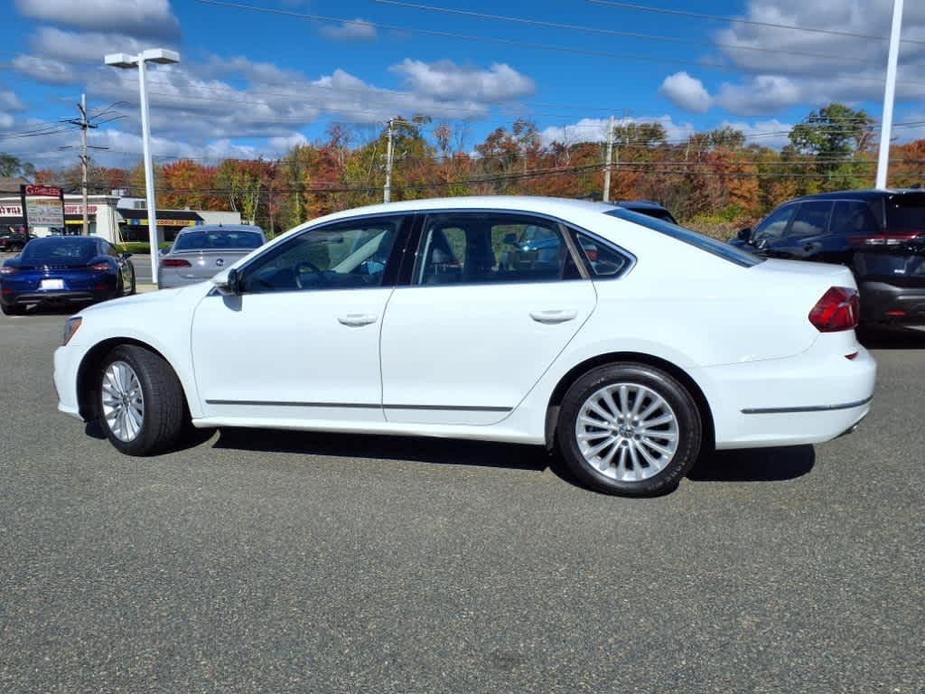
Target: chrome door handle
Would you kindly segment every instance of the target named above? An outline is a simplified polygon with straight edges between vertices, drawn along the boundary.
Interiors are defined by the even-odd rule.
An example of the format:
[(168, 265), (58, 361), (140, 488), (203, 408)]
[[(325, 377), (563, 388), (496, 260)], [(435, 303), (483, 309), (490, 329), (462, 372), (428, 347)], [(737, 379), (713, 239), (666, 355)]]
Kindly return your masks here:
[(570, 321), (576, 318), (578, 312), (574, 310), (543, 310), (539, 311), (533, 311), (529, 313), (533, 320), (545, 324), (556, 324)]
[(370, 314), (346, 314), (348, 315), (338, 317), (337, 321), (343, 325), (351, 327), (360, 327), (374, 323), (377, 321), (377, 316)]

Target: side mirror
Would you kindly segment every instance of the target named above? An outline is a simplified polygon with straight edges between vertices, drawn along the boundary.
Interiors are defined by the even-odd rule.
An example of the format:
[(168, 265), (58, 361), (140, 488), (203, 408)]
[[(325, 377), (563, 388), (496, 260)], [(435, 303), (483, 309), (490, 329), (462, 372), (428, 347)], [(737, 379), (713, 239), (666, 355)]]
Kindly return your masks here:
[(211, 282), (220, 294), (225, 295), (240, 295), (241, 291), (240, 280), (240, 276), (236, 269), (232, 268), (221, 271), (211, 278)]
[(158, 252), (160, 256), (164, 256), (168, 254), (170, 250), (169, 248), (160, 248)]
[(503, 239), (503, 243), (507, 245), (512, 245), (517, 246), (517, 236), (513, 233), (507, 233)]
[(130, 252), (124, 252), (120, 254), (121, 259), (126, 259), (130, 258), (133, 254)]
[(736, 238), (740, 241), (745, 243), (749, 243), (751, 239), (752, 231), (751, 227), (747, 227), (738, 231)]

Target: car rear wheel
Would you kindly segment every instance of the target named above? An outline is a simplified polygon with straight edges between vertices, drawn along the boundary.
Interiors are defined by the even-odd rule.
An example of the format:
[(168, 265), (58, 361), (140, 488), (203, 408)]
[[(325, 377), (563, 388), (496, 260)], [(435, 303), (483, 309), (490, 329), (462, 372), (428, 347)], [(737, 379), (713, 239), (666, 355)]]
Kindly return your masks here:
[(650, 496), (673, 490), (697, 459), (702, 442), (702, 421), (696, 403), (683, 385), (665, 371), (644, 364), (618, 363), (593, 369), (576, 381), (569, 389), (562, 402), (557, 428), (558, 444), (566, 463), (580, 481), (601, 492), (630, 496)]
[(0, 304), (0, 311), (5, 315), (13, 316), (18, 315), (23, 315), (25, 311), (24, 307), (16, 305), (10, 305)]
[(148, 349), (134, 345), (122, 345), (112, 350), (102, 363), (99, 373), (98, 391), (99, 403), (99, 423), (112, 444), (123, 453), (136, 456), (152, 455), (174, 448), (181, 439), (188, 418), (183, 390), (173, 370), (163, 358)]

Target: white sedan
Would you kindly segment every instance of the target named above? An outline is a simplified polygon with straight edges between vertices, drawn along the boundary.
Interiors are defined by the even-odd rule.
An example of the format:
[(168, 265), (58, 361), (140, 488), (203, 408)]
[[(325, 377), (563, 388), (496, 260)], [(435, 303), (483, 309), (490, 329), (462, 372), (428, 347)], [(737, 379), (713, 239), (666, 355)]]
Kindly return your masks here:
[(336, 213), (300, 226), (248, 255), (209, 282), (116, 300), (86, 309), (67, 321), (64, 345), (55, 352), (55, 380), (61, 412), (99, 423), (116, 449), (130, 455), (149, 455), (176, 448), (189, 421), (196, 427), (251, 427), (449, 437), (556, 446), (578, 479), (601, 491), (633, 495), (657, 494), (675, 487), (703, 450), (822, 443), (850, 430), (869, 412), (877, 365), (855, 338), (858, 299), (853, 275), (845, 267), (762, 259), (677, 226), (604, 203), (521, 197), (475, 197), (409, 201)]

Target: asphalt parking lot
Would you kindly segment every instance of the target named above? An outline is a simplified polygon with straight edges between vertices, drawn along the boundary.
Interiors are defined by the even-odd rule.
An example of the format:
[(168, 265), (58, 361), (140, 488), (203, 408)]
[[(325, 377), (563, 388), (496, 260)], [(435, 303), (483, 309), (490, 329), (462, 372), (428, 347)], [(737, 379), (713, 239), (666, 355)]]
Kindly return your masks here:
[(881, 369), (874, 410), (857, 433), (822, 446), (718, 454), (695, 469), (676, 492), (658, 499), (630, 500), (590, 493), (561, 478), (544, 453), (529, 447), (369, 437), (231, 430), (215, 433), (188, 450), (152, 459), (122, 458), (104, 441), (85, 435), (82, 423), (56, 413), (50, 355), (59, 341), (64, 315), (42, 314), (0, 320), (0, 691), (90, 691), (537, 692), (614, 691), (915, 692), (925, 683), (925, 589), (923, 583), (925, 456), (925, 334), (877, 337), (873, 344)]

